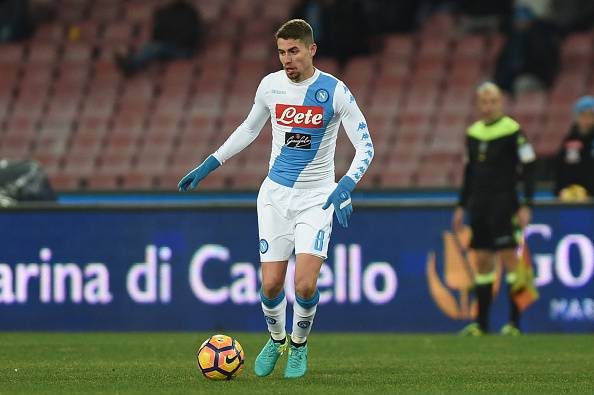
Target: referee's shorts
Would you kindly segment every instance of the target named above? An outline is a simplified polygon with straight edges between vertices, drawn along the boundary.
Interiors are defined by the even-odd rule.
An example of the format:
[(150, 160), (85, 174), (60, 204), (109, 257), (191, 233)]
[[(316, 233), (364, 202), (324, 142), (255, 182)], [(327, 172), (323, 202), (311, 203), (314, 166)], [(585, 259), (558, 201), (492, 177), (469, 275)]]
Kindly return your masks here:
[(501, 193), (488, 196), (473, 196), (470, 201), (469, 208), (470, 224), (472, 231), (472, 235), (470, 247), (474, 249), (493, 250), (498, 250), (517, 247), (519, 240), (517, 240), (519, 227), (516, 215), (519, 206), (516, 195), (507, 193)]

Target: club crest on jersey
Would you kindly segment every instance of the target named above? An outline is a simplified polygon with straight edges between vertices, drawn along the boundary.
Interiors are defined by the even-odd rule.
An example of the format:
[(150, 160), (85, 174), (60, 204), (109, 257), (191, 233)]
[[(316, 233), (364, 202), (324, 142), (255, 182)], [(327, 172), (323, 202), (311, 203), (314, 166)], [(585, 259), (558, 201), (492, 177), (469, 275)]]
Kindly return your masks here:
[(315, 94), (315, 99), (320, 103), (325, 103), (329, 98), (329, 94), (327, 90), (323, 89), (318, 89)]
[(317, 106), (285, 105), (287, 104), (276, 104), (275, 111), (277, 123), (282, 126), (305, 128), (319, 128), (323, 127), (323, 107)]
[(269, 246), (268, 242), (264, 239), (261, 239), (259, 243), (259, 247), (260, 251), (261, 254), (265, 254), (268, 250)]

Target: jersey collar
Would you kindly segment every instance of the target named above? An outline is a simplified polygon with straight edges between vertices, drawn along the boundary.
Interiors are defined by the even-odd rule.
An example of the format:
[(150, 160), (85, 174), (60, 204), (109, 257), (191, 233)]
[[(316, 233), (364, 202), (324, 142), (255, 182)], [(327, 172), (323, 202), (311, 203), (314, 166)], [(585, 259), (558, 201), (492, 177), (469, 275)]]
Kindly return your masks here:
[(314, 74), (310, 77), (298, 83), (296, 83), (292, 81), (287, 77), (285, 72), (285, 77), (290, 84), (296, 86), (305, 86), (309, 85), (319, 78), (320, 72), (317, 68), (314, 68)]

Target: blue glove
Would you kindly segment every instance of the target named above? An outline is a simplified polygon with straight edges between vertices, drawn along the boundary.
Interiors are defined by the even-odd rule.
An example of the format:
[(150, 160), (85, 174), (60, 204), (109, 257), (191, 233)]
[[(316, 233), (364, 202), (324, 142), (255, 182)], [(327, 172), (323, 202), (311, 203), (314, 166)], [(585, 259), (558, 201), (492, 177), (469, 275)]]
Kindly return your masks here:
[(194, 189), (198, 184), (204, 178), (213, 171), (220, 166), (219, 162), (214, 156), (210, 155), (208, 158), (197, 167), (191, 171), (181, 179), (178, 185), (179, 190), (183, 192)]
[(351, 193), (356, 184), (352, 179), (347, 176), (343, 176), (334, 191), (330, 195), (322, 208), (325, 210), (333, 205), (338, 222), (342, 227), (347, 228), (348, 226), (348, 221), (353, 211), (351, 200)]

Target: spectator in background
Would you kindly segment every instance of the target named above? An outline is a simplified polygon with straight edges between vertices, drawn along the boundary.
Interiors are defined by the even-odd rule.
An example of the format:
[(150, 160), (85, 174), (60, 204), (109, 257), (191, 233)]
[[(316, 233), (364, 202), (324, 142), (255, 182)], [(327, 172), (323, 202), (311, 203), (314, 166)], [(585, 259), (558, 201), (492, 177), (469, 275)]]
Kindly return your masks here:
[(513, 0), (483, 0), (479, 1), (473, 0), (453, 0), (452, 2), (460, 15), (458, 26), (459, 33), (482, 33), (495, 32), (499, 31), (502, 27), (507, 28), (507, 24), (513, 10)]
[(157, 9), (154, 14), (152, 40), (142, 46), (140, 50), (135, 53), (125, 56), (120, 54), (116, 54), (116, 62), (125, 76), (131, 76), (145, 68), (150, 63), (157, 60), (187, 59), (192, 57), (198, 50), (203, 32), (203, 25), (201, 17), (197, 9), (185, 1), (181, 0), (175, 0), (169, 4)]
[(318, 45), (318, 57), (332, 57), (343, 63), (352, 57), (369, 53), (370, 45), (370, 31), (368, 27), (366, 14), (360, 0), (302, 0), (293, 11), (293, 18), (306, 20), (316, 33), (315, 41)]
[(22, 40), (27, 38), (31, 35), (32, 31), (29, 15), (29, 4), (28, 0), (0, 0), (0, 43), (5, 42), (10, 42)]
[[(520, 7), (515, 10), (513, 26), (508, 36), (496, 65), (495, 78), (496, 83), (504, 90), (511, 93), (523, 90), (537, 88), (551, 88), (560, 66), (560, 45), (554, 27), (543, 20), (537, 19), (531, 9), (527, 7)], [(530, 81), (524, 88), (517, 77), (522, 77), (524, 81)]]
[(556, 169), (554, 193), (563, 200), (581, 200), (589, 196), (594, 196), (594, 96), (584, 96), (575, 103), (575, 121), (562, 143), (556, 158)]
[(590, 0), (552, 0), (551, 13), (551, 17), (560, 30), (565, 34), (578, 30), (586, 30), (594, 27), (594, 1)]

